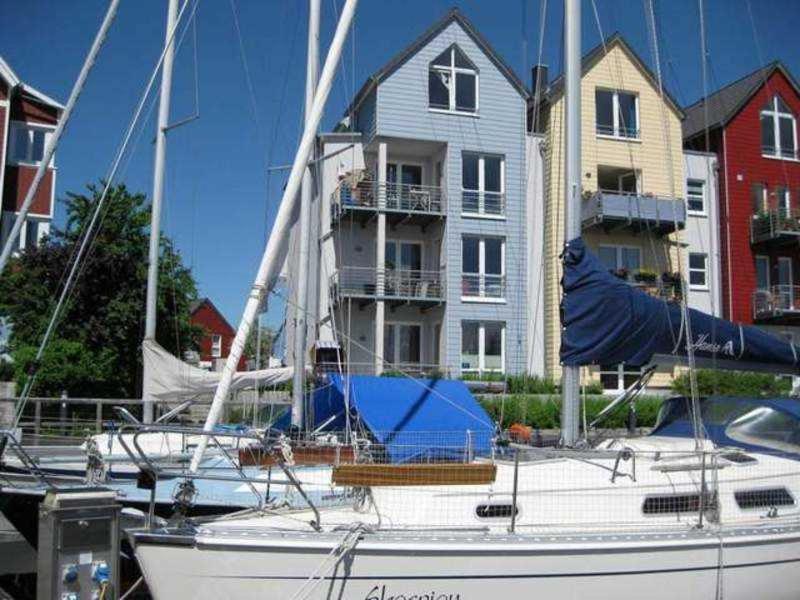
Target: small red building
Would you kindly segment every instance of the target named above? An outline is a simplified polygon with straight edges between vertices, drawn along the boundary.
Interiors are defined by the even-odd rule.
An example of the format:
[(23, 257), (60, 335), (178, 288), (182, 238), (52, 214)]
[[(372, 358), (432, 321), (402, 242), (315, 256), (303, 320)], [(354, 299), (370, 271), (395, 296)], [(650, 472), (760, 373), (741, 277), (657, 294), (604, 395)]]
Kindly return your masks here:
[[(201, 298), (194, 302), (190, 308), (190, 323), (203, 328), (205, 333), (200, 342), (200, 367), (215, 371), (222, 370), (225, 360), (229, 354), (231, 346), (236, 332), (217, 308), (208, 298)], [(238, 364), (237, 370), (241, 371), (245, 370), (246, 358), (243, 354)]]
[(683, 125), (684, 145), (691, 149), (712, 151), (718, 155), (719, 177), (721, 272), (724, 316), (733, 321), (758, 324), (800, 342), (800, 305), (800, 163), (798, 149), (798, 117), (800, 113), (800, 86), (783, 64), (775, 62), (734, 82), (695, 104), (685, 109), (686, 117)]
[[(2, 193), (2, 213), (0, 217), (0, 244), (4, 245), (43, 156), (45, 148), (56, 127), (57, 121), (64, 107), (56, 101), (22, 81), (6, 62), (0, 56), (0, 189)], [(56, 167), (53, 159), (35, 197), (18, 241), (20, 250), (37, 243), (49, 232), (54, 210)]]

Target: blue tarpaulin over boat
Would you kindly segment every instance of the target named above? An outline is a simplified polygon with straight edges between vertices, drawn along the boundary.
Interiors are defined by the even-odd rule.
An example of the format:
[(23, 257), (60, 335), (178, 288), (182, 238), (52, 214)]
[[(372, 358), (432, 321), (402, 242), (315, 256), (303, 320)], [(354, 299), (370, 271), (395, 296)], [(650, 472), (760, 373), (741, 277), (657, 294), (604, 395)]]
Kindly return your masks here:
[[(349, 377), (350, 385), (349, 399), (351, 422), (358, 422), (369, 430), (375, 441), (384, 447), (391, 462), (398, 463), (420, 460), (463, 458), (465, 452), (487, 455), (495, 428), (493, 421), (461, 381), (442, 379), (418, 379), (353, 375)], [(329, 385), (321, 386), (312, 393), (310, 409), (313, 415), (313, 429), (327, 422), (324, 430), (343, 431), (346, 425), (344, 377), (333, 373), (329, 378)]]
[[(562, 333), (561, 362), (571, 366), (625, 363), (633, 367), (650, 363), (654, 356), (686, 357), (687, 353), (686, 329), (680, 304), (655, 298), (611, 274), (588, 249), (580, 237), (568, 243), (564, 256), (562, 318), (564, 329)], [(756, 327), (737, 324), (689, 308), (688, 317), (691, 334), (691, 345), (699, 364), (709, 364), (721, 368), (774, 371), (785, 373), (797, 373), (799, 348)]]

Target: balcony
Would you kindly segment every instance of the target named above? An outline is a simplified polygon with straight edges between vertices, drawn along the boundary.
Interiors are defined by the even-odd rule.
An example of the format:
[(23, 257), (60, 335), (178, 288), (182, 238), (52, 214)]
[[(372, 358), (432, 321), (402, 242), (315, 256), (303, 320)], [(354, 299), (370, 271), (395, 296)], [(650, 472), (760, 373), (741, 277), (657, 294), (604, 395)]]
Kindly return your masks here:
[(753, 316), (755, 321), (780, 321), (786, 323), (800, 323), (800, 286), (790, 285), (776, 285), (768, 289), (756, 290), (753, 294)]
[(462, 300), (469, 301), (501, 302), (505, 300), (506, 294), (506, 279), (505, 275), (482, 274), (462, 274), (462, 290), (461, 292)]
[(332, 276), (331, 286), (333, 297), (339, 301), (343, 299), (356, 299), (361, 307), (377, 300), (388, 301), (392, 306), (411, 304), (428, 307), (440, 304), (445, 301), (445, 292), (444, 273), (440, 271), (385, 269), (379, 269), (372, 267), (343, 267)]
[(356, 181), (345, 179), (339, 185), (332, 195), (331, 207), (332, 213), (332, 222), (339, 222), (351, 218), (363, 227), (380, 212), (386, 214), (388, 224), (392, 226), (403, 224), (426, 226), (430, 223), (445, 218), (445, 193), (441, 187), (409, 184), (383, 183), (367, 179)]
[[(382, 375), (387, 376), (405, 376), (417, 378), (448, 378), (454, 375), (449, 368), (442, 365), (421, 363), (422, 362), (407, 362), (397, 363), (384, 361)], [(317, 363), (315, 369), (320, 373), (340, 373), (343, 368), (348, 373), (354, 375), (376, 375), (375, 362), (353, 362), (348, 360), (346, 364), (327, 362)]]
[(583, 229), (598, 227), (608, 232), (619, 229), (629, 229), (637, 232), (648, 231), (661, 235), (668, 234), (685, 227), (686, 219), (685, 203), (680, 199), (658, 197), (633, 193), (613, 191), (599, 191), (591, 194), (583, 201), (582, 218)]
[(473, 217), (500, 218), (504, 218), (506, 214), (506, 203), (505, 194), (496, 192), (486, 192), (467, 190), (462, 191), (462, 215)]
[(800, 212), (777, 209), (773, 209), (753, 215), (751, 219), (751, 244), (772, 243), (796, 243), (800, 237)]

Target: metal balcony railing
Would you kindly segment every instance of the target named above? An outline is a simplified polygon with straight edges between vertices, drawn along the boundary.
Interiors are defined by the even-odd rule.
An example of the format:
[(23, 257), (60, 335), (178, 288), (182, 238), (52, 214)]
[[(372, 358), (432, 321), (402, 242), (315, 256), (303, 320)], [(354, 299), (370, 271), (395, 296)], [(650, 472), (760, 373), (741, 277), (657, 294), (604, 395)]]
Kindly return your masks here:
[(759, 243), (773, 241), (787, 241), (796, 240), (800, 233), (800, 211), (776, 208), (755, 214), (751, 219), (751, 243)]
[[(393, 376), (406, 376), (418, 378), (449, 377), (454, 373), (447, 366), (417, 362), (396, 362), (383, 361), (383, 374)], [(353, 375), (375, 375), (377, 371), (374, 362), (347, 362), (347, 364), (329, 363), (317, 363), (316, 368), (318, 372), (329, 373), (338, 373), (342, 370)]]
[(345, 180), (341, 182), (333, 194), (332, 201), (332, 209), (336, 218), (348, 210), (386, 211), (443, 216), (445, 212), (445, 193), (441, 187), (433, 186), (393, 183), (382, 183), (372, 180), (363, 180), (355, 184)]
[(333, 287), (339, 297), (383, 298), (396, 299), (408, 301), (442, 302), (445, 298), (444, 274), (440, 271), (426, 270), (413, 270), (366, 267), (342, 267), (333, 275)]
[(504, 299), (506, 294), (506, 279), (505, 275), (482, 274), (462, 274), (462, 297), (469, 298)]
[(753, 294), (753, 311), (754, 319), (758, 320), (778, 318), (787, 316), (794, 317), (800, 316), (800, 286), (790, 285), (776, 285), (766, 289), (756, 290)]
[(663, 235), (685, 227), (686, 221), (686, 206), (682, 199), (666, 198), (627, 192), (599, 190), (587, 196), (583, 202), (582, 213), (583, 228), (599, 226), (606, 228), (626, 227), (638, 231), (650, 231)]
[(505, 216), (506, 212), (506, 207), (505, 194), (496, 192), (485, 192), (469, 190), (462, 190), (462, 214), (486, 216)]

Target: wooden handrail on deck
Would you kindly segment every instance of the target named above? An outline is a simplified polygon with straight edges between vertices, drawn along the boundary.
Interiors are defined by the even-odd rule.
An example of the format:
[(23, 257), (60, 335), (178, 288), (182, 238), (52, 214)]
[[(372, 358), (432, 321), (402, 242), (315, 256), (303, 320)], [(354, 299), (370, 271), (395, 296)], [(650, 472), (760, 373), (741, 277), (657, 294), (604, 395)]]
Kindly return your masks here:
[(431, 464), (348, 464), (334, 467), (332, 473), (332, 483), (336, 485), (367, 487), (390, 486), (467, 485), (479, 485), (493, 483), (496, 477), (496, 465), (487, 463), (463, 464), (441, 463)]

